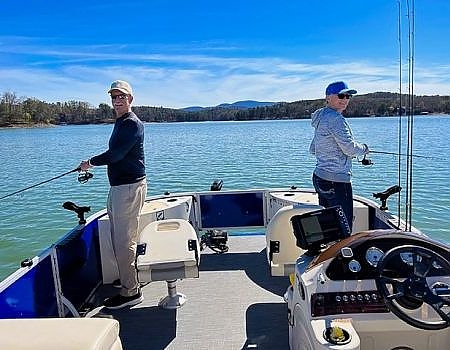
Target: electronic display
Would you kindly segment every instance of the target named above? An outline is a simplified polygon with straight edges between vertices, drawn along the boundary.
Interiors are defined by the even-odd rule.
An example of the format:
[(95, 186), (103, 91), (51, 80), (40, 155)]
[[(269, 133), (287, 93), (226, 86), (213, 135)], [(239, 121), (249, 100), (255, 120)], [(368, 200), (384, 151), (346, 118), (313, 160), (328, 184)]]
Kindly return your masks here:
[(344, 213), (343, 212), (340, 206), (326, 208), (312, 211), (299, 215), (294, 215), (291, 219), (293, 229), (297, 242), (297, 246), (303, 249), (311, 251), (315, 251), (320, 249), (322, 245), (350, 236), (350, 229)]

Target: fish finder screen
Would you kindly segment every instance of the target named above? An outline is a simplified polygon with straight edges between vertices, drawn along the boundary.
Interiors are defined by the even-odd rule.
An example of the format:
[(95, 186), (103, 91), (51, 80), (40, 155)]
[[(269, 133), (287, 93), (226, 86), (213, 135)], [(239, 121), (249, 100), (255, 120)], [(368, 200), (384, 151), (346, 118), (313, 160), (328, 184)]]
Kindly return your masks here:
[(322, 228), (320, 224), (317, 216), (310, 216), (312, 217), (307, 217), (302, 220), (301, 219), (301, 224), (304, 231), (305, 235), (307, 241), (312, 243), (323, 239), (324, 238), (324, 234)]
[(313, 211), (299, 215), (295, 215), (291, 218), (294, 234), (297, 240), (297, 246), (303, 249), (310, 250), (317, 250), (324, 244), (328, 243), (350, 236), (350, 229), (344, 214), (340, 206), (327, 208)]

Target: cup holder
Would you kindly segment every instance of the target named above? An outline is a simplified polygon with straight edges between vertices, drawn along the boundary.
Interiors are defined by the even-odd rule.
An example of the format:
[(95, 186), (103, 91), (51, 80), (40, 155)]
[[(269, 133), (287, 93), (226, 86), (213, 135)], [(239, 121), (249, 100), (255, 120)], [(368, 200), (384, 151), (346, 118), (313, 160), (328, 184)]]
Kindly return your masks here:
[(351, 336), (348, 331), (338, 326), (333, 326), (335, 327), (329, 327), (324, 330), (324, 334), (323, 335), (325, 340), (332, 344), (337, 345), (341, 345), (348, 344), (351, 340)]

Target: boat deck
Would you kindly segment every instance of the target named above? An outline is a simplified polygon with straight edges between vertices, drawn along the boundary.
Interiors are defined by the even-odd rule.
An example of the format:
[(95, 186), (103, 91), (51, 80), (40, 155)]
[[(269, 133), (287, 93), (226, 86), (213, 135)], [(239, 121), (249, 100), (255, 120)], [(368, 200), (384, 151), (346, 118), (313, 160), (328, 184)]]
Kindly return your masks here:
[[(96, 317), (112, 317), (120, 321), (120, 336), (125, 350), (156, 349), (193, 349), (197, 350), (252, 349), (288, 349), (287, 307), (282, 297), (289, 283), (288, 277), (271, 277), (268, 265), (265, 247), (265, 235), (253, 235), (251, 236), (229, 236), (228, 243), (229, 251), (224, 254), (216, 254), (207, 247), (202, 253), (200, 263), (200, 278), (179, 280), (176, 289), (187, 296), (186, 304), (177, 310), (165, 310), (158, 306), (159, 300), (167, 294), (167, 284), (163, 282), (152, 282), (142, 288), (145, 299), (143, 303), (127, 309), (115, 310), (100, 309)], [(113, 292), (111, 286), (109, 293)]]

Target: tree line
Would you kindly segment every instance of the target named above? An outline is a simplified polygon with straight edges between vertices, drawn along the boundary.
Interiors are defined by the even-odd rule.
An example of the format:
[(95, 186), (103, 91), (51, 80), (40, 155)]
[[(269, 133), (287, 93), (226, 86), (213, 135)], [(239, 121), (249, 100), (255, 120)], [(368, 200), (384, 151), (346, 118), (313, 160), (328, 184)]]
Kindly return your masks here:
[[(76, 101), (49, 103), (33, 98), (19, 97), (13, 92), (4, 92), (0, 100), (0, 127), (17, 126), (29, 126), (43, 124), (88, 124), (109, 123), (114, 121), (114, 109), (107, 104), (102, 103), (95, 107), (86, 102)], [(174, 122), (217, 121), (271, 120), (282, 119), (308, 119), (313, 111), (325, 105), (324, 98), (314, 100), (303, 100), (292, 102), (281, 102), (270, 106), (245, 109), (216, 107), (205, 108), (193, 111), (160, 107), (144, 106), (133, 106), (133, 111), (145, 122)], [(450, 96), (414, 96), (410, 98), (405, 94), (400, 101), (400, 94), (387, 92), (376, 92), (353, 97), (345, 113), (346, 117), (383, 116), (391, 116), (412, 111), (415, 114), (450, 114)]]

